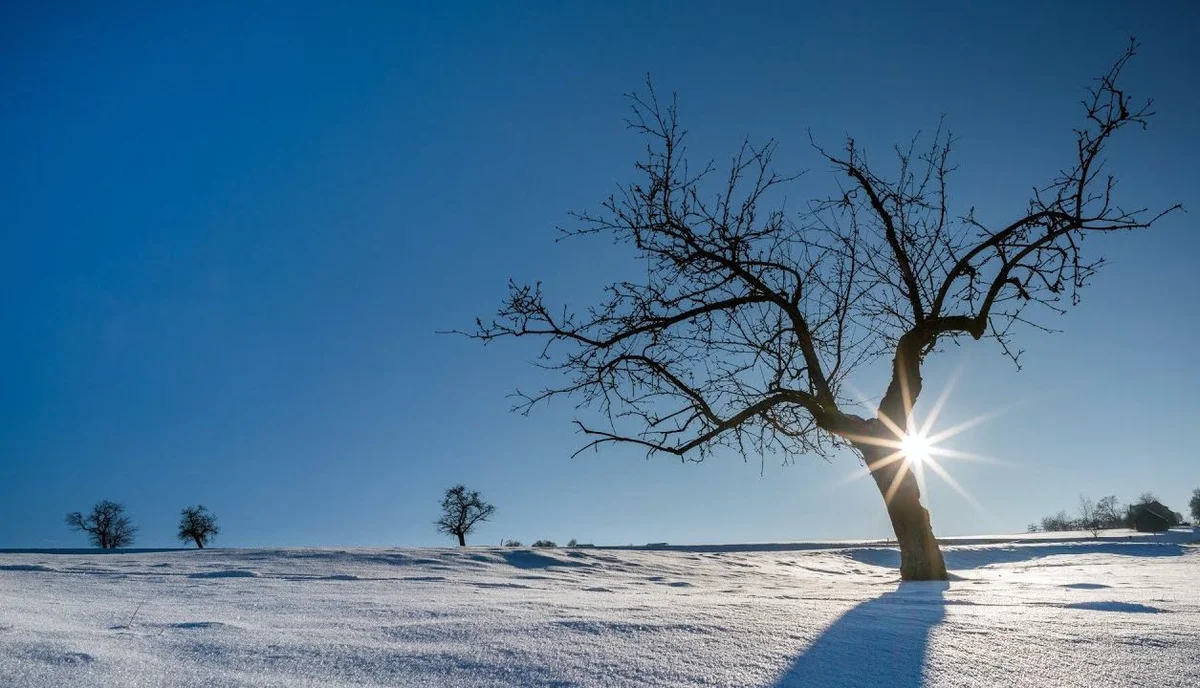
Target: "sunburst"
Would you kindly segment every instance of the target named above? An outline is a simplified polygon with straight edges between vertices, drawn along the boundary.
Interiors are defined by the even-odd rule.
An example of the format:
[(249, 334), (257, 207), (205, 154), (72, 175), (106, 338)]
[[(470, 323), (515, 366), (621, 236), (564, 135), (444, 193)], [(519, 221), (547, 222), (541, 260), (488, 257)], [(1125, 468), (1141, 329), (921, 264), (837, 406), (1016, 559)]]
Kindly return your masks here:
[(893, 435), (887, 438), (867, 437), (854, 437), (855, 441), (890, 449), (891, 453), (857, 470), (841, 482), (868, 476), (874, 472), (896, 463), (901, 462), (884, 496), (889, 504), (909, 470), (913, 473), (922, 492), (927, 495), (926, 484), (927, 470), (935, 474), (976, 509), (982, 511), (982, 507), (950, 473), (942, 463), (957, 460), (994, 463), (1003, 463), (996, 460), (942, 446), (943, 442), (999, 414), (999, 412), (985, 413), (953, 426), (935, 431), (934, 427), (958, 378), (957, 370), (939, 395), (924, 422), (918, 423), (908, 394), (904, 394), (909, 420), (903, 429), (885, 415), (880, 414), (879, 418)]

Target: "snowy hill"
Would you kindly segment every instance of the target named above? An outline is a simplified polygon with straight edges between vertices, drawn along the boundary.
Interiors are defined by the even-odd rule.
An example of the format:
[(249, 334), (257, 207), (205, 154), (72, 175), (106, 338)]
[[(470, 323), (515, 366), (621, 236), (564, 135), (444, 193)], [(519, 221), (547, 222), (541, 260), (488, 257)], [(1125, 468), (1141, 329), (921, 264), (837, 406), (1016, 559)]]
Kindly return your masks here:
[(0, 685), (5, 686), (874, 686), (1200, 686), (1200, 551), (1189, 532), (1174, 537), (953, 545), (945, 549), (955, 580), (948, 584), (898, 584), (895, 551), (884, 547), (815, 548), (809, 544), (653, 549), (307, 549), (170, 551), (104, 554), (0, 553)]

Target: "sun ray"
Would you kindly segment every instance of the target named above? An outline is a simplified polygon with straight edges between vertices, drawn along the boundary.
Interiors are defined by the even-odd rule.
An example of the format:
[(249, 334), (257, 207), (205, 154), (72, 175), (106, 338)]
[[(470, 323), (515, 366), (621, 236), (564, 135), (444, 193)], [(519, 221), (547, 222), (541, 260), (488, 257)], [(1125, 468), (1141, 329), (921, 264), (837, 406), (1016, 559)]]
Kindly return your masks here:
[(905, 430), (902, 429), (894, 422), (881, 410), (878, 413), (878, 418), (898, 439), (903, 438), (906, 434)]
[(868, 466), (868, 474), (873, 473), (893, 463), (903, 460), (905, 456), (903, 452), (898, 450), (874, 462)]
[(874, 437), (867, 435), (861, 435), (850, 433), (844, 435), (845, 439), (860, 444), (864, 444), (893, 449), (901, 449), (902, 442), (899, 438), (895, 439), (881, 438)]
[(888, 489), (884, 496), (885, 503), (890, 505), (893, 498), (900, 486), (904, 477), (909, 470), (910, 462), (906, 461), (900, 463), (900, 467), (898, 468)]
[(925, 463), (932, 470), (973, 507), (978, 511), (986, 515), (988, 513), (978, 501), (973, 497), (947, 471), (934, 460), (930, 460)]
[(925, 421), (922, 425), (919, 431), (921, 435), (927, 436), (937, 420), (961, 374), (962, 370), (962, 365), (960, 364), (951, 375), (936, 400)]
[(834, 483), (835, 486), (843, 485), (857, 479), (868, 476), (886, 466), (901, 460), (905, 457), (901, 451), (896, 451), (869, 465), (865, 465), (857, 468), (848, 475)]
[(909, 462), (916, 478), (919, 490), (928, 503), (930, 496), (926, 485), (925, 470), (926, 464), (931, 463), (933, 458), (926, 455), (919, 460), (913, 460)]
[(950, 438), (964, 431), (996, 417), (1007, 411), (1008, 407), (981, 414), (939, 432), (929, 437), (930, 443), (935, 444)]
[(1002, 466), (1011, 467), (1017, 466), (1019, 464), (982, 455), (952, 449), (944, 447), (932, 446), (929, 450), (930, 455), (936, 457)]

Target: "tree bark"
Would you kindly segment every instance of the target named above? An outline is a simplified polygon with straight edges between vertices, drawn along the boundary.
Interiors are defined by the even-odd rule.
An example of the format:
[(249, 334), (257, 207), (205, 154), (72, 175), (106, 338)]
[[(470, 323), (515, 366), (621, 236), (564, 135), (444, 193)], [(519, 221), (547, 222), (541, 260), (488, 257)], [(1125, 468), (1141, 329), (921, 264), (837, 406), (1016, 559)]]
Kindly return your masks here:
[[(901, 560), (900, 571), (902, 580), (947, 580), (948, 576), (940, 548), (932, 529), (929, 513), (921, 503), (919, 486), (912, 470), (908, 470), (903, 459), (884, 465), (876, 465), (883, 459), (892, 454), (894, 450), (868, 444), (855, 444), (869, 466), (876, 466), (871, 474), (885, 500), (887, 509), (900, 551)], [(893, 483), (901, 470), (905, 471), (894, 491)]]
[(200, 537), (196, 536), (192, 536), (194, 540), (197, 545), (198, 549), (202, 549), (204, 548), (204, 544)]
[(466, 545), (465, 538), (465, 534), (463, 533), (457, 533), (458, 540), (459, 542), (459, 546), (464, 546)]

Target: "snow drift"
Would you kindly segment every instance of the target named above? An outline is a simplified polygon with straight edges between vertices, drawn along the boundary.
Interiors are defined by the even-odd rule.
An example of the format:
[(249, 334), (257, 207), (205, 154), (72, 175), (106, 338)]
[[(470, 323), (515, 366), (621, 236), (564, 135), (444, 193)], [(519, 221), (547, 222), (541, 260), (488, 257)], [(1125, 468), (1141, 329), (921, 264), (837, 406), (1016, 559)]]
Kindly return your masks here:
[(955, 576), (951, 583), (898, 583), (896, 551), (885, 547), (744, 546), (653, 549), (309, 549), (166, 551), (105, 554), (0, 553), (0, 686), (764, 686), (997, 686), (1200, 685), (1200, 553), (1181, 536), (1153, 541), (1029, 542), (948, 546), (945, 557)]

